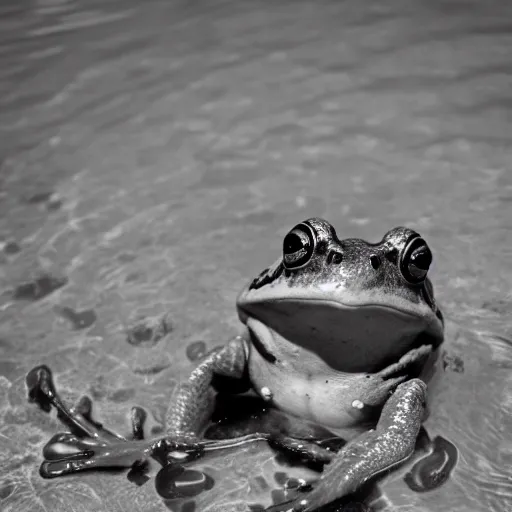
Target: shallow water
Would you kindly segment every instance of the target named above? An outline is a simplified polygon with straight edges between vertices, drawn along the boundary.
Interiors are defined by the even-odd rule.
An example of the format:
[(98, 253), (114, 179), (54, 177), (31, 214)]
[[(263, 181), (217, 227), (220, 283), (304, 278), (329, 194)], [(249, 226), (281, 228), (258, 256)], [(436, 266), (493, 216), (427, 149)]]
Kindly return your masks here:
[[(63, 426), (27, 402), (23, 376), (33, 366), (44, 362), (52, 368), (65, 398), (72, 402), (84, 393), (91, 395), (104, 424), (126, 432), (129, 407), (143, 403), (161, 423), (172, 386), (192, 368), (185, 349), (199, 339), (211, 348), (239, 332), (233, 300), (241, 287), (279, 254), (281, 238), (294, 223), (314, 215), (330, 219), (341, 237), (356, 236), (376, 241), (392, 226), (405, 224), (420, 231), (433, 248), (436, 263), (431, 276), (448, 322), (448, 349), (462, 358), (465, 372), (446, 371), (432, 390), (432, 412), (425, 426), (431, 436), (442, 435), (457, 446), (460, 458), (451, 479), (435, 492), (412, 493), (403, 482), (404, 468), (380, 481), (388, 511), (512, 511), (512, 330), (509, 311), (512, 305), (512, 149), (512, 3), (493, 1), (286, 2), (240, 1), (221, 2), (13, 0), (0, 3), (0, 308), (0, 508), (6, 512), (50, 510), (149, 511), (167, 510), (150, 481), (139, 487), (128, 481), (125, 472), (43, 481), (38, 474), (42, 445)], [(245, 500), (269, 505), (277, 469), (272, 450), (260, 447), (210, 463), (216, 486), (196, 499), (198, 512), (214, 501)], [(157, 343), (126, 343), (126, 330), (139, 318), (168, 312), (172, 331)]]

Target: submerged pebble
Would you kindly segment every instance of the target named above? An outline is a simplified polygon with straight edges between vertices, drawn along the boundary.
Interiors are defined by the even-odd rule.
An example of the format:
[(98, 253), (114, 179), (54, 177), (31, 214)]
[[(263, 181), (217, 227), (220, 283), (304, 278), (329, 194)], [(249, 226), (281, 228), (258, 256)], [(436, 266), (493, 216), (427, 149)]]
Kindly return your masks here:
[(128, 344), (139, 346), (137, 345), (153, 346), (167, 334), (172, 331), (173, 327), (170, 315), (164, 314), (159, 316), (143, 318), (138, 320), (128, 328), (126, 334)]
[(6, 499), (14, 493), (16, 489), (16, 485), (12, 482), (8, 481), (1, 485), (0, 488), (0, 500), (2, 500)]
[(88, 328), (92, 326), (95, 322), (97, 318), (95, 311), (93, 309), (89, 309), (81, 311), (77, 311), (67, 306), (62, 307), (58, 306), (54, 309), (56, 313), (63, 318), (69, 321), (74, 331)]
[(26, 202), (29, 204), (44, 204), (48, 210), (56, 210), (60, 208), (62, 204), (62, 200), (58, 193), (47, 191), (38, 192), (26, 198)]
[(444, 352), (442, 359), (443, 368), (446, 372), (447, 369), (456, 373), (464, 373), (464, 362), (462, 358), (457, 355)]
[(19, 253), (21, 250), (21, 246), (14, 240), (9, 240), (1, 244), (3, 251), (6, 255), (13, 255)]
[(41, 191), (33, 194), (27, 197), (26, 198), (26, 202), (30, 204), (36, 204), (45, 203), (51, 197), (52, 193), (51, 191)]
[(146, 466), (140, 466), (136, 465), (131, 468), (127, 475), (127, 479), (131, 482), (140, 487), (146, 483), (150, 478), (147, 474), (147, 470)]
[(207, 351), (207, 347), (205, 341), (195, 341), (188, 345), (186, 351), (187, 358), (192, 362), (196, 361), (203, 358)]
[(288, 477), (287, 473), (283, 472), (278, 472), (274, 473), (274, 479), (278, 485), (284, 486), (286, 483), (289, 477)]
[(18, 300), (37, 301), (47, 296), (66, 285), (68, 281), (67, 277), (63, 276), (58, 277), (48, 274), (44, 274), (32, 280), (18, 285), (12, 292), (13, 299)]

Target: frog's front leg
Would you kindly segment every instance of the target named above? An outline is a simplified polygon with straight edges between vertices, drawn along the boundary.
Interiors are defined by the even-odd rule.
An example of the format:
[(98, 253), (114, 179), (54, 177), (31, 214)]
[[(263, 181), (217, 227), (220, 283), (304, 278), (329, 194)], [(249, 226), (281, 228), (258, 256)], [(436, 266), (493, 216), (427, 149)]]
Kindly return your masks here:
[(179, 385), (170, 403), (166, 419), (166, 426), (168, 435), (185, 439), (196, 439), (203, 427), (205, 422), (211, 414), (213, 405), (212, 394), (212, 384), (215, 376), (226, 377), (236, 379), (242, 379), (246, 374), (247, 353), (245, 347), (245, 342), (242, 337), (237, 337), (225, 346), (213, 350), (193, 371), (186, 382)]
[(154, 455), (160, 462), (164, 458), (172, 459), (173, 454), (177, 454), (180, 460), (193, 458), (205, 451), (231, 446), (238, 443), (262, 439), (259, 435), (231, 441), (201, 441), (198, 436), (205, 420), (205, 410), (208, 414), (210, 408), (212, 379), (217, 375), (239, 379), (243, 377), (246, 369), (246, 354), (243, 338), (237, 338), (224, 346), (211, 352), (191, 374), (187, 381), (179, 387), (170, 406), (167, 421), (167, 437), (150, 441), (141, 440), (141, 416), (136, 414), (132, 414), (132, 426), (135, 440), (126, 440), (122, 437), (94, 424), (79, 408), (68, 409), (54, 388), (50, 370), (44, 366), (34, 368), (26, 377), (30, 400), (37, 401), (44, 410), (49, 411), (52, 404), (58, 411), (59, 417), (72, 426), (79, 436), (71, 434), (59, 434), (53, 437), (44, 449), (45, 460), (41, 468), (42, 476), (50, 478), (91, 468), (108, 467), (130, 467)]
[(426, 404), (426, 384), (418, 379), (413, 379), (399, 385), (384, 406), (375, 430), (367, 432), (345, 445), (324, 471), (314, 488), (306, 497), (291, 504), (288, 510), (299, 511), (310, 511), (352, 493), (368, 480), (408, 459), (413, 453), (418, 433), (422, 423)]

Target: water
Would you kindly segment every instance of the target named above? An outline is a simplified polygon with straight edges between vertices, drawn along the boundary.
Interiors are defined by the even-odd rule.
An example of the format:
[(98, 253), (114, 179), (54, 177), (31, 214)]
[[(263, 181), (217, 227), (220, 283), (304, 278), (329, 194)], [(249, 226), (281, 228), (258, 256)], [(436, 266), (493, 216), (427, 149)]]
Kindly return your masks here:
[[(64, 397), (72, 402), (85, 392), (91, 395), (105, 424), (126, 432), (129, 407), (142, 403), (160, 423), (173, 385), (191, 369), (185, 347), (202, 339), (211, 348), (239, 331), (233, 299), (240, 288), (279, 254), (282, 235), (297, 222), (314, 214), (331, 220), (341, 237), (357, 236), (376, 241), (392, 226), (405, 224), (420, 231), (435, 251), (433, 282), (448, 321), (448, 347), (464, 360), (464, 373), (447, 371), (431, 392), (434, 406), (426, 426), (430, 436), (442, 435), (457, 445), (460, 459), (450, 481), (434, 492), (418, 494), (408, 490), (398, 470), (381, 483), (390, 511), (512, 511), (511, 381), (512, 233), (512, 114), (512, 4), (494, 1), (295, 2), (231, 1), (216, 2), (23, 0), (0, 5), (0, 287), (0, 415), (0, 508), (6, 512), (47, 510), (150, 511), (166, 510), (151, 481), (139, 488), (126, 479), (126, 472), (44, 481), (37, 476), (42, 445), (62, 426), (25, 400), (24, 375), (33, 365), (45, 362), (53, 368)], [(269, 505), (275, 467), (272, 451), (260, 448), (210, 463), (216, 487), (196, 500), (199, 511), (212, 501), (248, 500)], [(125, 330), (140, 317), (170, 312), (173, 332), (153, 346), (127, 344)], [(24, 283), (18, 301), (7, 293)], [(43, 274), (54, 277), (26, 285)]]

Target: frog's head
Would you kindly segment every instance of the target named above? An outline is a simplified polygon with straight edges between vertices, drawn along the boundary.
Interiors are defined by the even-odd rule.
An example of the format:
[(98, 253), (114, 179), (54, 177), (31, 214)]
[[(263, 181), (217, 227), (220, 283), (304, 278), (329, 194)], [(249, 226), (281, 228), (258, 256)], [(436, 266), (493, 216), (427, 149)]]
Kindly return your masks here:
[(432, 285), (427, 276), (432, 260), (432, 254), (425, 240), (415, 231), (402, 227), (395, 228), (388, 232), (379, 243), (374, 244), (358, 239), (339, 240), (331, 223), (318, 218), (311, 218), (295, 226), (284, 238), (282, 257), (258, 275), (240, 294), (237, 300), (239, 315), (243, 322), (254, 319), (272, 334), (270, 344), (289, 343), (315, 353), (335, 369), (348, 372), (371, 371), (383, 368), (416, 346), (427, 344), (437, 347), (443, 341), (443, 318), (435, 302)]

